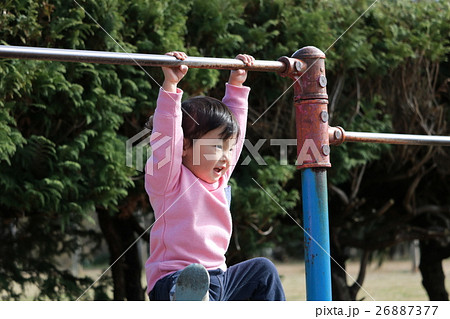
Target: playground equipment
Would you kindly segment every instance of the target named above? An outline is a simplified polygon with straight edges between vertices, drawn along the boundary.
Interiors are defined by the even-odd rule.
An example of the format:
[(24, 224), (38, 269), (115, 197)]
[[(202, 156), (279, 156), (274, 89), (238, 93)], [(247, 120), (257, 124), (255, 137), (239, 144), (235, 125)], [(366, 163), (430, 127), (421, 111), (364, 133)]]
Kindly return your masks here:
[(297, 140), (297, 164), (301, 171), (302, 184), (303, 216), (305, 239), (305, 261), (307, 300), (330, 301), (332, 297), (331, 290), (331, 277), (326, 168), (331, 167), (330, 158), (330, 145), (338, 145), (344, 142), (360, 142), (414, 145), (427, 145), (450, 146), (450, 136), (439, 136), (373, 133), (347, 132), (341, 127), (329, 127), (328, 122), (328, 108), (327, 81), (325, 73), (325, 53), (314, 47), (306, 47), (297, 51), (290, 57), (282, 57), (277, 61), (264, 61), (258, 60), (251, 66), (246, 66), (241, 60), (231, 59), (196, 57), (190, 57), (182, 61), (171, 56), (163, 55), (108, 52), (11, 46), (0, 45), (0, 58), (48, 60), (52, 61), (134, 65), (145, 66), (171, 66), (186, 65), (191, 68), (222, 69), (245, 69), (251, 71), (277, 72), (294, 80), (294, 106), (296, 110)]

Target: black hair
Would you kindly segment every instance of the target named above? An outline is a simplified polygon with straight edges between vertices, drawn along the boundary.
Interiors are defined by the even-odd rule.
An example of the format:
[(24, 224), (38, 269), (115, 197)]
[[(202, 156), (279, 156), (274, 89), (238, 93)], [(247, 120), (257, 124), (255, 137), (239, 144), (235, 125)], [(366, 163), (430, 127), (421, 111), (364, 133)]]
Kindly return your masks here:
[(239, 125), (227, 106), (221, 101), (211, 97), (203, 96), (197, 96), (184, 101), (181, 106), (183, 114), (182, 121), (182, 125), (184, 136), (190, 143), (188, 146), (192, 146), (193, 140), (198, 139), (210, 131), (223, 126), (223, 129), (219, 136), (223, 139), (228, 139), (234, 136), (238, 138), (240, 132)]

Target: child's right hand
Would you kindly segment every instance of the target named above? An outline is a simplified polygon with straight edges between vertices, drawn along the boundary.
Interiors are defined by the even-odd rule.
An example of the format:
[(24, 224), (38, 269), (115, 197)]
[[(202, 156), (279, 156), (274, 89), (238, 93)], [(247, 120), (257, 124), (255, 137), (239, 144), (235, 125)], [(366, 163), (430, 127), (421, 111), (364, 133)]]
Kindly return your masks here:
[[(177, 89), (177, 85), (186, 74), (189, 68), (185, 65), (174, 67), (162, 67), (163, 72), (165, 77), (164, 82), (162, 87), (165, 91), (175, 93)], [(173, 51), (166, 53), (166, 55), (173, 56), (180, 60), (185, 60), (188, 56), (183, 52)]]

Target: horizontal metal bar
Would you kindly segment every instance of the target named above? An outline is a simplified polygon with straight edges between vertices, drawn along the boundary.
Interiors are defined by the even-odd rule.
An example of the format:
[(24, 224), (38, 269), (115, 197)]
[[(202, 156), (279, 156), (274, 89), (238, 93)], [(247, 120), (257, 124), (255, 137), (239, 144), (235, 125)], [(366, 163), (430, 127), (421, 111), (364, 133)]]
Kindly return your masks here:
[(376, 133), (360, 132), (347, 132), (341, 127), (328, 127), (329, 143), (331, 145), (338, 145), (344, 142), (354, 142), (377, 143), (391, 144), (414, 145), (446, 146), (450, 146), (450, 136), (417, 135), (407, 134)]
[(399, 134), (378, 133), (356, 132), (345, 132), (344, 142), (355, 142), (378, 143), (391, 144), (414, 145), (421, 145), (450, 146), (450, 136), (439, 136), (421, 135)]
[(79, 50), (13, 46), (0, 45), (0, 58), (26, 59), (45, 60), (67, 62), (74, 62), (129, 65), (156, 66), (156, 67), (186, 65), (191, 68), (216, 69), (225, 69), (229, 70), (238, 69), (244, 69), (254, 71), (284, 72), (287, 67), (285, 63), (278, 61), (274, 61), (256, 60), (252, 66), (246, 66), (241, 60), (224, 58), (189, 57), (182, 61), (171, 56), (165, 55), (112, 52), (100, 51)]

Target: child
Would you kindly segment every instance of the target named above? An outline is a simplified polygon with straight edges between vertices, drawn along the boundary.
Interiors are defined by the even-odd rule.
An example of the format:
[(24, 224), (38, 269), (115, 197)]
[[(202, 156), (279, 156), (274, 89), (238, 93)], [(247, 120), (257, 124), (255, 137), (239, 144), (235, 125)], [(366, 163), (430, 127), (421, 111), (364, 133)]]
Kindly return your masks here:
[[(207, 299), (214, 300), (286, 300), (277, 270), (269, 260), (264, 258), (255, 258), (227, 268), (225, 261), (225, 254), (229, 244), (232, 230), (232, 223), (229, 207), (230, 189), (227, 183), (239, 157), (244, 142), (246, 126), (249, 88), (242, 85), (248, 76), (245, 70), (231, 71), (223, 102), (209, 97), (195, 97), (181, 103), (182, 91), (177, 85), (189, 68), (182, 66), (170, 68), (162, 67), (165, 79), (159, 95), (153, 121), (152, 154), (146, 165), (145, 187), (155, 212), (156, 220), (150, 234), (150, 256), (146, 264), (146, 270), (150, 300), (203, 300)], [(254, 58), (247, 55), (236, 56), (247, 65), (252, 65)], [(187, 57), (185, 53), (179, 52), (166, 53), (182, 61)]]

